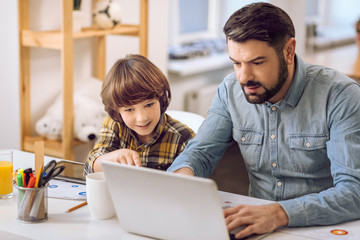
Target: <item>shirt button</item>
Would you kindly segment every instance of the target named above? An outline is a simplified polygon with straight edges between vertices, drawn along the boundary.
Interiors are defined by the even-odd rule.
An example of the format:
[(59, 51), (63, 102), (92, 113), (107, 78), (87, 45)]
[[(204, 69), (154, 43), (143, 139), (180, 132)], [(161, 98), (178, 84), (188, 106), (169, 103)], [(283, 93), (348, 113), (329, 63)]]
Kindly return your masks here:
[(310, 147), (311, 145), (310, 141), (309, 143), (308, 141), (306, 144), (306, 147)]
[(272, 167), (275, 168), (277, 167), (277, 165), (274, 161), (274, 163), (272, 163)]
[(274, 106), (270, 109), (272, 109), (272, 111), (276, 111), (277, 108)]
[(277, 137), (275, 135), (271, 135), (271, 139), (273, 140)]
[(244, 137), (245, 136), (241, 137), (241, 141), (243, 142), (247, 139)]
[(280, 181), (278, 181), (277, 184), (278, 187), (281, 187), (282, 186), (282, 182)]

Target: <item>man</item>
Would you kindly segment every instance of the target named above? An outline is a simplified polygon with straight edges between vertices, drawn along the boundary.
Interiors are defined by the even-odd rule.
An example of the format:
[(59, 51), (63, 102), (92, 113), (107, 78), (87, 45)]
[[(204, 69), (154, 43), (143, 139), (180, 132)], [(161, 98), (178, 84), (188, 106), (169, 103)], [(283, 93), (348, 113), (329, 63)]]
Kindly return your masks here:
[(233, 141), (237, 142), (246, 165), (250, 178), (249, 194), (254, 197), (273, 200), (273, 204), (258, 206), (241, 205), (224, 210), (228, 230), (232, 230), (240, 226), (247, 226), (236, 234), (236, 238), (242, 238), (249, 235), (270, 232), (280, 227), (289, 226), (329, 225), (360, 218), (360, 87), (356, 82), (334, 70), (305, 63), (295, 52), (296, 43), (294, 26), (290, 18), (284, 11), (273, 5), (266, 3), (255, 3), (246, 6), (236, 12), (229, 18), (224, 27), (224, 32), (227, 38), (229, 56), (234, 65), (235, 72), (226, 77), (219, 87), (207, 117), (197, 135), (177, 158), (168, 170), (185, 174), (209, 177), (227, 148)]

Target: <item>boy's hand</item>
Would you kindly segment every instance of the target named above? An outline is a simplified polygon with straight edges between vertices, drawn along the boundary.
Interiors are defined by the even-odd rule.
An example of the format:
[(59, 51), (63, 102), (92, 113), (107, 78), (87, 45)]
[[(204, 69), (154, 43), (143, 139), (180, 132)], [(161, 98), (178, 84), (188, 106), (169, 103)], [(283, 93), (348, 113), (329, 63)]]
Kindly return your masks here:
[(112, 160), (112, 161), (130, 165), (141, 166), (141, 162), (140, 157), (138, 152), (128, 149), (120, 149), (110, 153), (113, 153)]
[(96, 159), (95, 163), (94, 164), (94, 170), (95, 172), (102, 171), (101, 164), (102, 161), (106, 161), (117, 162), (124, 164), (139, 166), (141, 166), (141, 162), (140, 157), (138, 152), (128, 149), (120, 149), (115, 151), (102, 155)]

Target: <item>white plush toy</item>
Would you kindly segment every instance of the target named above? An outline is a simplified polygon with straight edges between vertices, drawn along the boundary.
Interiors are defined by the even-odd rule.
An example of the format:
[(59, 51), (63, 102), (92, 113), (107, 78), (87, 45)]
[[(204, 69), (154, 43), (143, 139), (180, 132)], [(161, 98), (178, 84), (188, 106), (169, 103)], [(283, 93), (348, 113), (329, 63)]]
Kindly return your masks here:
[[(95, 139), (98, 135), (102, 122), (106, 115), (101, 99), (100, 95), (102, 82), (95, 78), (88, 78), (77, 82), (74, 86), (74, 136), (85, 143)], [(47, 110), (44, 116), (41, 117), (36, 123), (35, 129), (36, 133), (49, 139), (60, 140), (62, 132), (63, 103), (61, 93), (59, 95), (51, 106)]]
[(92, 140), (96, 139), (100, 130), (101, 124), (105, 118), (106, 114), (103, 109), (103, 105), (92, 99), (88, 98), (83, 98), (79, 97), (77, 101), (74, 113), (74, 135), (80, 140), (84, 142), (92, 141)]
[(36, 124), (35, 129), (38, 134), (52, 140), (57, 140), (61, 139), (62, 129), (62, 121), (60, 121), (55, 117), (50, 114), (46, 114), (36, 122)]
[(103, 29), (110, 29), (121, 22), (122, 15), (122, 11), (120, 6), (118, 3), (114, 2), (111, 0), (102, 0), (97, 2), (95, 8), (93, 12), (93, 16), (94, 22), (97, 26)]

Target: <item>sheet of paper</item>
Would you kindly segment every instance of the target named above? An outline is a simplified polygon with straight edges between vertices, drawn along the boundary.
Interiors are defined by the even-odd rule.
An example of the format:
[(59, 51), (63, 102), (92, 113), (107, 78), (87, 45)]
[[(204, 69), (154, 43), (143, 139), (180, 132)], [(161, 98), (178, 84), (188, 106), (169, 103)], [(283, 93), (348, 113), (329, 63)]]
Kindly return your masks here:
[(241, 204), (250, 205), (254, 205), (267, 204), (272, 203), (272, 201), (255, 198), (252, 198), (247, 196), (239, 195), (227, 192), (221, 191), (219, 191), (219, 195), (222, 202), (223, 209), (224, 208), (233, 207)]
[(74, 200), (86, 200), (86, 185), (76, 183), (57, 180), (52, 179), (49, 183), (48, 192), (48, 197), (51, 198), (69, 199)]
[(354, 221), (337, 225), (327, 226), (308, 227), (304, 228), (286, 228), (279, 231), (285, 232), (305, 237), (313, 239), (317, 239), (322, 240), (324, 239), (329, 240), (352, 240), (359, 239), (360, 234), (360, 230), (359, 228), (360, 224), (360, 220)]

